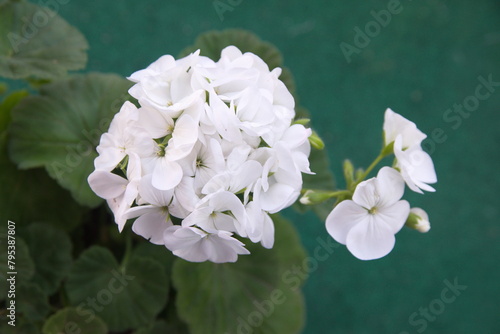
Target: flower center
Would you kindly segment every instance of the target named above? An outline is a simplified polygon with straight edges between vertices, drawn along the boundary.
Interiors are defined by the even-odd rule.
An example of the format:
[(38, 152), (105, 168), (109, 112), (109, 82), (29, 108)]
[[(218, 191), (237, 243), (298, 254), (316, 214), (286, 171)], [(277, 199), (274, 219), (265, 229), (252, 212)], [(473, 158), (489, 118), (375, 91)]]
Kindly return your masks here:
[(370, 209), (368, 211), (369, 214), (374, 215), (378, 212), (378, 208), (374, 206), (375, 207), (373, 207)]

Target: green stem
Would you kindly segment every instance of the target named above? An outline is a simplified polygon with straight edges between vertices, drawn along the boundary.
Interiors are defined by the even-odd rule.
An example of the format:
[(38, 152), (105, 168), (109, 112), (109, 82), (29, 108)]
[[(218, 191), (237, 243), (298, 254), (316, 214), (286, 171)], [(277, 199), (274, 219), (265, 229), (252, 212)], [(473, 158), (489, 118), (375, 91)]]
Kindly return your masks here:
[(122, 260), (121, 267), (122, 271), (125, 271), (129, 261), (131, 255), (132, 245), (132, 237), (131, 233), (129, 229), (127, 229), (125, 233), (126, 235), (126, 239), (125, 252)]

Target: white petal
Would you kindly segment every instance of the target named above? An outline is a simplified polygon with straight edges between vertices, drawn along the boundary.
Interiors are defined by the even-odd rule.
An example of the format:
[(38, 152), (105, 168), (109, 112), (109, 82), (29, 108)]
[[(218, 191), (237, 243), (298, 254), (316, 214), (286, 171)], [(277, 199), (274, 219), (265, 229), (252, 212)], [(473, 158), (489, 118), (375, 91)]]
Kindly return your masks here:
[(183, 171), (180, 165), (176, 162), (170, 161), (164, 157), (160, 157), (156, 163), (152, 176), (152, 185), (156, 188), (162, 190), (168, 190), (173, 188), (180, 183), (183, 175)]
[(376, 207), (390, 206), (400, 200), (404, 193), (405, 184), (404, 180), (401, 175), (398, 171), (392, 168), (388, 167), (384, 167), (377, 173), (376, 183), (377, 191), (380, 197)]
[(154, 187), (152, 183), (153, 175), (149, 174), (144, 176), (141, 181), (139, 187), (139, 192), (142, 200), (148, 203), (158, 207), (164, 207), (169, 206), (172, 200), (173, 194), (173, 189), (167, 190), (161, 190)]
[(141, 124), (148, 132), (152, 138), (160, 138), (165, 136), (171, 133), (174, 127), (174, 122), (169, 116), (162, 112), (155, 109), (146, 107), (142, 107), (139, 111), (139, 119)]
[(393, 234), (397, 234), (404, 225), (407, 219), (410, 212), (410, 206), (408, 202), (404, 200), (401, 200), (390, 206), (377, 209), (376, 215), (390, 228)]
[(371, 260), (380, 258), (388, 254), (393, 249), (395, 242), (395, 237), (390, 227), (382, 221), (378, 219), (376, 215), (369, 215), (369, 219), (365, 219), (351, 229), (348, 234), (346, 240), (346, 245), (349, 251), (356, 257), (362, 260)]
[(376, 178), (372, 178), (358, 184), (354, 192), (352, 199), (355, 203), (363, 207), (368, 210), (376, 206), (380, 197), (377, 190), (377, 183)]
[(327, 217), (326, 222), (326, 228), (329, 234), (338, 242), (342, 244), (346, 244), (346, 239), (349, 232), (356, 225), (368, 219), (368, 211), (351, 200), (345, 200), (338, 204)]
[(415, 123), (394, 112), (389, 108), (385, 111), (384, 120), (384, 125), (383, 125), (385, 141), (385, 145), (387, 145), (394, 141), (398, 135), (402, 135), (403, 139), (402, 143), (404, 148), (406, 148), (417, 145), (420, 145), (421, 143), (427, 136), (418, 129), (417, 128)]
[(146, 239), (148, 239), (151, 243), (160, 245), (164, 245), (164, 233), (166, 229), (172, 225), (169, 216), (158, 209), (156, 212), (150, 212), (142, 215), (136, 219), (131, 229), (137, 234), (142, 236)]
[(124, 192), (128, 183), (128, 180), (115, 174), (106, 171), (96, 170), (90, 174), (88, 178), (88, 182), (92, 190), (100, 197), (106, 199), (110, 199), (118, 197)]

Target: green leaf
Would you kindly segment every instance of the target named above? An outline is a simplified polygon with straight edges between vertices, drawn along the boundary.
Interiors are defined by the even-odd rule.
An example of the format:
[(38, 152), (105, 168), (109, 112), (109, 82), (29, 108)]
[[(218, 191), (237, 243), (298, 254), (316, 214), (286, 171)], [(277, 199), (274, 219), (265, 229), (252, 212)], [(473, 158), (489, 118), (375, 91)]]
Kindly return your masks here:
[(7, 134), (6, 133), (7, 128), (10, 123), (11, 117), (10, 113), (14, 106), (18, 104), (22, 99), (30, 94), (25, 90), (18, 90), (20, 91), (15, 91), (9, 95), (1, 102), (0, 107), (0, 140), (4, 140), (4, 138)]
[[(42, 7), (25, 1), (12, 1), (0, 3), (0, 76), (15, 79), (22, 79), (31, 77), (51, 79), (65, 75), (68, 70), (76, 70), (84, 68), (86, 64), (88, 44), (84, 36), (75, 28), (69, 24), (52, 10), (46, 7)], [(57, 1), (51, 3), (58, 8), (53, 8), (56, 12), (60, 5)]]
[(31, 280), (35, 283), (48, 295), (53, 294), (57, 289), (70, 268), (72, 261), (72, 245), (70, 240), (66, 233), (47, 224), (36, 223), (30, 225), (24, 230), (22, 235), (26, 242), (29, 248), (31, 257), (35, 265), (35, 272)]
[(100, 317), (94, 315), (91, 319), (83, 316), (79, 310), (74, 308), (65, 308), (48, 318), (42, 329), (43, 334), (74, 334), (78, 333), (85, 334), (83, 333), (100, 334), (107, 334), (108, 330), (106, 325)]
[(38, 285), (31, 283), (25, 283), (19, 285), (16, 292), (16, 298), (17, 312), (23, 315), (27, 319), (32, 321), (36, 321), (43, 320), (50, 311), (50, 307), (47, 295), (42, 291)]
[(0, 168), (1, 172), (0, 177), (0, 199), (0, 210), (6, 218), (16, 222), (18, 226), (25, 225), (32, 221), (49, 222), (54, 224), (61, 228), (69, 230), (79, 223), (83, 214), (82, 208), (76, 204), (67, 191), (63, 189), (53, 180), (48, 176), (46, 171), (42, 169), (33, 169), (29, 171), (20, 171), (10, 160), (7, 153), (8, 127), (10, 123), (12, 109), (28, 94), (22, 90), (13, 92), (0, 103)]
[(40, 96), (31, 96), (24, 99), (12, 110), (11, 141), (10, 150), (11, 158), (23, 169), (37, 167), (45, 167), (51, 177), (55, 179), (64, 188), (69, 190), (74, 198), (79, 203), (93, 208), (103, 201), (93, 193), (88, 184), (87, 177), (94, 170), (93, 162), (97, 155), (95, 149), (102, 133), (107, 131), (113, 116), (128, 97), (127, 91), (131, 83), (116, 75), (95, 73), (81, 76), (76, 76), (45, 85), (40, 90)]
[(167, 278), (171, 276), (172, 268), (174, 261), (177, 258), (164, 246), (160, 245), (156, 245), (146, 241), (143, 241), (136, 246), (133, 252), (132, 256), (137, 257), (153, 259), (164, 267)]
[(177, 304), (179, 315), (188, 325), (193, 334), (211, 333), (216, 334), (244, 332), (268, 334), (299, 333), (303, 325), (304, 308), (302, 295), (299, 289), (304, 280), (294, 274), (294, 270), (301, 268), (306, 255), (295, 230), (288, 221), (276, 215), (273, 218), (276, 228), (276, 239), (273, 249), (268, 250), (259, 245), (249, 244), (248, 247), (252, 254), (248, 256), (241, 256), (236, 263), (215, 264), (210, 262), (194, 263), (179, 260), (174, 264), (173, 281), (178, 293)]
[[(15, 254), (12, 254), (13, 247), (8, 248), (9, 245), (8, 238), (7, 222), (2, 222), (0, 229), (0, 300), (6, 299), (7, 295), (8, 285), (6, 280), (11, 276), (6, 273), (11, 272), (18, 272), (15, 276), (16, 284), (21, 284), (30, 280), (33, 275), (35, 270), (35, 266), (30, 256), (28, 246), (22, 238), (11, 234), (11, 241), (13, 236), (15, 239), (15, 244), (9, 246), (14, 246)], [(9, 252), (16, 257), (12, 261), (15, 263), (13, 271), (8, 264), (8, 252)]]
[(243, 53), (248, 52), (253, 53), (262, 58), (271, 70), (277, 67), (281, 67), (283, 71), (279, 78), (284, 83), (292, 94), (295, 94), (295, 85), (293, 77), (291, 73), (288, 69), (283, 67), (283, 58), (279, 50), (271, 43), (263, 41), (256, 35), (248, 31), (240, 29), (229, 29), (221, 31), (208, 31), (198, 36), (193, 45), (186, 48), (181, 52), (180, 57), (184, 57), (197, 50), (200, 49), (200, 54), (218, 62), (222, 50), (229, 45), (233, 45), (239, 48)]
[[(167, 334), (165, 333), (174, 334), (181, 334), (170, 326), (163, 320), (159, 320), (154, 323), (153, 326), (147, 327), (149, 328), (144, 328), (136, 331), (134, 334)], [(188, 334), (190, 333), (185, 333)]]
[(83, 252), (74, 265), (69, 275), (66, 287), (71, 304), (85, 309), (92, 313), (97, 312), (106, 323), (111, 331), (121, 331), (143, 327), (152, 322), (165, 305), (168, 297), (169, 281), (162, 266), (154, 260), (135, 256), (131, 258), (126, 267), (120, 266), (110, 251), (104, 247), (94, 246)]

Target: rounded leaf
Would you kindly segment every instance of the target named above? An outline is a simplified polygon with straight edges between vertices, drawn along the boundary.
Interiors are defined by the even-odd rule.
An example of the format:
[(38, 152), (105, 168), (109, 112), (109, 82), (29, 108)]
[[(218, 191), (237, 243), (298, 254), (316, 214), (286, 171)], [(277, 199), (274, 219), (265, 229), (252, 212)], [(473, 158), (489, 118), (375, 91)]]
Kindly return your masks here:
[(47, 319), (42, 329), (43, 334), (80, 333), (107, 334), (108, 330), (106, 325), (101, 318), (95, 315), (90, 318), (87, 316), (83, 316), (79, 310), (74, 308), (64, 308)]
[(116, 75), (94, 73), (65, 79), (41, 87), (39, 96), (31, 96), (24, 99), (13, 109), (12, 114), (10, 154), (12, 159), (22, 169), (37, 167), (45, 167), (51, 177), (55, 179), (64, 188), (69, 190), (75, 199), (81, 204), (94, 207), (103, 201), (93, 193), (86, 179), (94, 169), (93, 162), (97, 155), (95, 149), (103, 132), (106, 132), (114, 115), (128, 97), (127, 91), (131, 84), (126, 80)]
[(169, 281), (164, 268), (157, 262), (151, 259), (133, 256), (126, 267), (120, 266), (110, 251), (104, 247), (94, 246), (82, 253), (70, 272), (66, 286), (68, 296), (72, 305), (77, 306), (86, 312), (97, 313), (107, 324), (111, 331), (121, 331), (139, 328), (151, 323), (165, 305), (168, 297)]
[(215, 264), (210, 262), (194, 263), (178, 260), (173, 267), (173, 281), (178, 293), (176, 305), (180, 318), (188, 324), (191, 333), (196, 334), (209, 333), (218, 334), (243, 332), (269, 334), (298, 333), (302, 327), (304, 312), (303, 298), (299, 288), (303, 280), (293, 273), (294, 268), (302, 268), (306, 256), (294, 229), (289, 222), (275, 215), (273, 219), (276, 225), (276, 239), (274, 248), (269, 250), (257, 245), (247, 245), (252, 254), (240, 257), (236, 263)]
[(84, 68), (86, 64), (88, 44), (85, 37), (76, 29), (55, 13), (61, 5), (56, 1), (51, 2), (51, 9), (33, 4), (26, 1), (7, 1), (0, 4), (0, 76), (15, 79), (19, 79), (33, 77), (43, 79), (51, 79), (65, 75), (68, 70), (76, 70)]
[(70, 268), (72, 261), (72, 245), (70, 240), (66, 233), (47, 224), (37, 223), (29, 225), (24, 231), (22, 235), (28, 245), (31, 257), (35, 265), (35, 272), (30, 282), (36, 283), (47, 295), (53, 294), (57, 289)]

